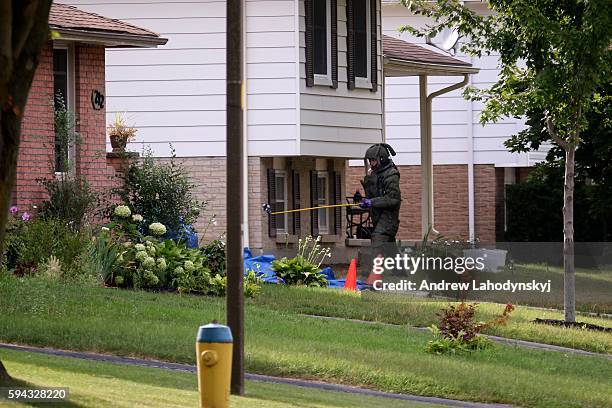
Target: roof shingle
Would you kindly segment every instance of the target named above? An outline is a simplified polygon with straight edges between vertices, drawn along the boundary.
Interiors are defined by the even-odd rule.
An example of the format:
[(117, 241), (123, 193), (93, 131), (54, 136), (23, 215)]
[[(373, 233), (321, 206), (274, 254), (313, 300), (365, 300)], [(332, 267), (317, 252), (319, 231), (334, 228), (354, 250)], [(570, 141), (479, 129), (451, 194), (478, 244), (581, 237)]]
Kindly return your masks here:
[(60, 28), (81, 30), (91, 32), (113, 33), (149, 37), (160, 37), (157, 33), (132, 25), (122, 21), (101, 16), (97, 14), (83, 11), (73, 6), (53, 2), (49, 18), (49, 26), (52, 28), (62, 29)]
[(464, 66), (469, 67), (471, 64), (441, 53), (429, 50), (421, 46), (385, 35), (383, 35), (382, 44), (383, 42), (383, 54), (385, 57), (402, 60), (416, 62), (438, 64), (460, 66)]

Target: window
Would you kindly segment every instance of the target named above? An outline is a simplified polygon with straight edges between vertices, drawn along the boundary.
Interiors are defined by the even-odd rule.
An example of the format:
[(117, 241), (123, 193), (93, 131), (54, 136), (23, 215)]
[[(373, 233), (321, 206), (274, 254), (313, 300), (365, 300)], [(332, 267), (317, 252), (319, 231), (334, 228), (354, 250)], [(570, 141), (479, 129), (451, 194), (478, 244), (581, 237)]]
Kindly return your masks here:
[(349, 89), (360, 88), (367, 88), (377, 92), (377, 17), (376, 0), (347, 0), (347, 63), (348, 85)]
[[(73, 83), (74, 79), (71, 50), (66, 47), (53, 49), (53, 69), (54, 91), (54, 109), (60, 109), (63, 105), (68, 111), (73, 111)], [(55, 133), (55, 161), (54, 169), (56, 173), (64, 173), (68, 171), (68, 164), (74, 155), (73, 151), (74, 147), (67, 135), (57, 132)], [(68, 124), (68, 126), (73, 126), (73, 124)]]
[(370, 50), (368, 38), (369, 36), (369, 22), (368, 24), (369, 9), (367, 0), (353, 0), (354, 4), (354, 29), (353, 33), (354, 37), (354, 54), (355, 52), (354, 66), (355, 76), (358, 78), (363, 78), (367, 79), (370, 76), (368, 71)]
[[(274, 178), (275, 178), (275, 190), (274, 211), (283, 211), (287, 210), (287, 184), (286, 173), (281, 170), (276, 170)], [(287, 225), (287, 214), (279, 214), (275, 216), (276, 218), (276, 229), (277, 233), (287, 233), (288, 230)]]
[[(328, 204), (328, 185), (329, 185), (327, 172), (318, 172), (317, 177), (317, 206), (323, 206)], [(318, 209), (318, 230), (320, 234), (329, 234), (329, 224), (328, 209)]]
[(313, 19), (314, 41), (313, 45), (314, 63), (314, 71), (315, 75), (329, 76), (329, 63), (331, 58), (328, 54), (330, 50), (329, 44), (331, 35), (330, 34), (330, 22), (328, 6), (329, 2), (326, 0), (313, 0)]
[(337, 0), (304, 0), (306, 14), (305, 19), (306, 27), (305, 31), (306, 77), (306, 86), (322, 85), (337, 88)]

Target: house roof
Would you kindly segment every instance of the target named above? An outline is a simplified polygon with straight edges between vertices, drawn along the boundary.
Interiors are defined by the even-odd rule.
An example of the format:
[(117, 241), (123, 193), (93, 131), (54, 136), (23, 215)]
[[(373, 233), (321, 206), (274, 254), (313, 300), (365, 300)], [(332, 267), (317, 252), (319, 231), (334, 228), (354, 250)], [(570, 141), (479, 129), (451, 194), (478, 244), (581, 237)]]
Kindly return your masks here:
[(403, 71), (410, 71), (414, 71), (413, 75), (423, 74), (438, 75), (466, 74), (478, 72), (478, 69), (474, 67), (469, 63), (458, 59), (444, 53), (431, 50), (419, 45), (385, 35), (384, 34), (382, 39), (383, 55), (386, 67), (391, 69), (389, 76), (406, 76), (407, 72), (402, 75), (398, 72), (394, 72), (393, 68), (399, 68), (403, 66)]
[(167, 39), (161, 37), (155, 32), (115, 19), (108, 18), (97, 14), (84, 11), (72, 6), (54, 2), (51, 7), (49, 21), (50, 28), (60, 34), (60, 39), (72, 41), (79, 41), (101, 43), (108, 47), (142, 47), (162, 45), (166, 43)]

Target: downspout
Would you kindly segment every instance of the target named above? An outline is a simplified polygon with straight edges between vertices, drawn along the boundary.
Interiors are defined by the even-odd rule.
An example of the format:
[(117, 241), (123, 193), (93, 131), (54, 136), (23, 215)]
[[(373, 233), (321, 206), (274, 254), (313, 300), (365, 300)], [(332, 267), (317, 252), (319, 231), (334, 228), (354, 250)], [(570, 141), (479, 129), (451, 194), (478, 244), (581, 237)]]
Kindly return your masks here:
[(249, 177), (248, 130), (248, 116), (247, 91), (248, 93), (247, 52), (246, 8), (246, 4), (244, 5), (242, 18), (243, 30), (242, 29), (243, 37), (243, 84), (242, 97), (243, 119), (243, 164), (242, 168), (243, 176), (242, 194), (243, 204), (242, 208), (243, 210), (242, 219), (243, 247), (250, 247), (249, 232), (250, 231), (249, 224)]
[[(468, 106), (468, 120), (467, 124), (468, 140), (468, 218), (469, 240), (473, 245), (475, 242), (475, 197), (474, 174), (474, 149), (473, 126), (473, 113), (474, 109), (472, 100), (470, 100)], [(470, 64), (473, 64), (473, 57), (470, 57)], [(472, 84), (471, 75), (469, 79), (469, 84)]]
[[(461, 82), (436, 91), (425, 97), (427, 93), (427, 75), (420, 75), (421, 115), (421, 155), (422, 159), (421, 163), (422, 171), (422, 231), (424, 237), (431, 232), (437, 235), (438, 231), (434, 227), (434, 209), (433, 186), (432, 138), (432, 102), (434, 98), (465, 86), (469, 80), (469, 74), (464, 74), (464, 78)], [(425, 109), (423, 113), (423, 104)]]

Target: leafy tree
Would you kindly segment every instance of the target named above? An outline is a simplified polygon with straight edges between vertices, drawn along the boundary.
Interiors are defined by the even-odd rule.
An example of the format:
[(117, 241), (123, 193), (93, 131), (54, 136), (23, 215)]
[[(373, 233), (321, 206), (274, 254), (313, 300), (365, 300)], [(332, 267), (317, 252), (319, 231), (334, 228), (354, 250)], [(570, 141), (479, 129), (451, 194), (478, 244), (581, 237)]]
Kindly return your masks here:
[(431, 18), (433, 23), (423, 29), (402, 27), (407, 31), (420, 36), (433, 36), (447, 26), (455, 27), (470, 40), (461, 46), (463, 51), (478, 57), (495, 53), (500, 55), (498, 81), (488, 89), (467, 88), (465, 97), (486, 102), (480, 119), (482, 123), (493, 122), (503, 117), (522, 117), (533, 112), (542, 112), (542, 137), (553, 141), (565, 154), (565, 168), (563, 202), (565, 321), (575, 322), (574, 222), (573, 209), (575, 160), (576, 150), (583, 140), (583, 132), (587, 125), (586, 115), (592, 108), (596, 89), (609, 77), (612, 64), (611, 40), (612, 34), (612, 13), (609, 0), (489, 0), (490, 15), (479, 15), (454, 0), (440, 0), (434, 3), (423, 0), (402, 0), (414, 13)]
[[(43, 46), (49, 38), (48, 18), (52, 0), (2, 0), (0, 4), (0, 253), (3, 253), (3, 244), (8, 213), (10, 196), (15, 184), (17, 157), (19, 149), (22, 119), (34, 75), (39, 62), (39, 57)], [(10, 378), (0, 360), (0, 380)]]
[[(576, 186), (582, 185), (589, 187), (589, 208), (592, 216), (600, 220), (612, 220), (612, 159), (612, 104), (612, 78), (608, 78), (594, 93), (591, 108), (586, 114), (587, 126), (582, 133), (582, 140), (579, 147), (576, 151), (575, 162), (576, 167), (575, 172)], [(527, 128), (509, 139), (505, 143), (509, 150), (513, 152), (525, 152), (538, 149), (542, 143), (547, 142), (549, 138), (543, 124), (543, 112), (528, 112)], [(539, 164), (538, 172), (531, 174), (539, 179), (560, 180), (563, 176), (563, 170), (565, 166), (565, 151), (556, 144), (549, 151), (545, 162)], [(560, 179), (558, 173), (562, 174)]]

